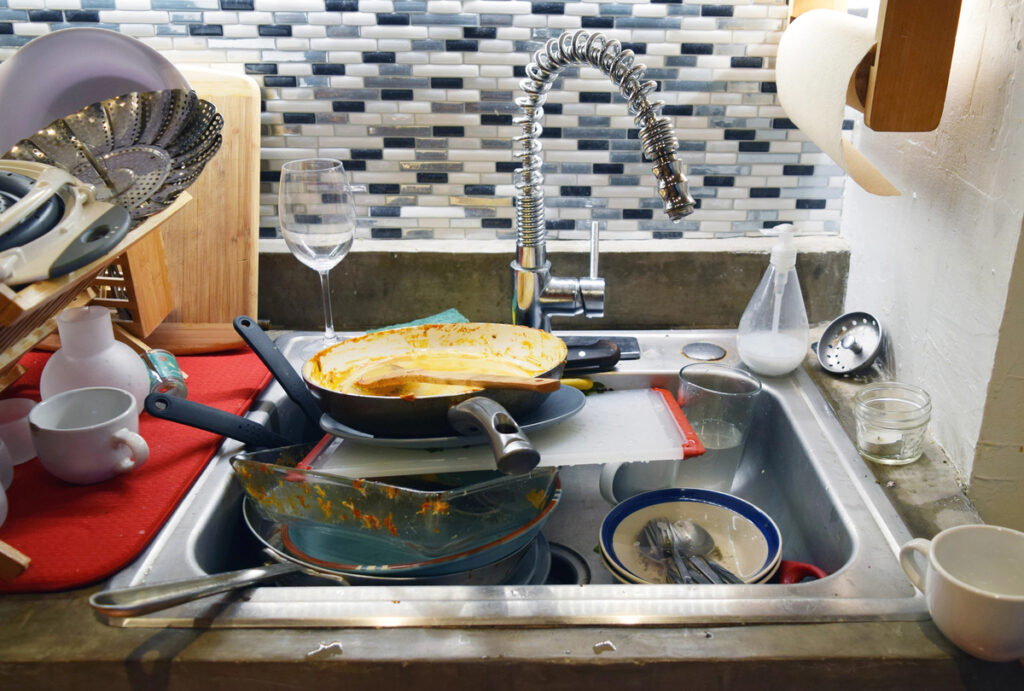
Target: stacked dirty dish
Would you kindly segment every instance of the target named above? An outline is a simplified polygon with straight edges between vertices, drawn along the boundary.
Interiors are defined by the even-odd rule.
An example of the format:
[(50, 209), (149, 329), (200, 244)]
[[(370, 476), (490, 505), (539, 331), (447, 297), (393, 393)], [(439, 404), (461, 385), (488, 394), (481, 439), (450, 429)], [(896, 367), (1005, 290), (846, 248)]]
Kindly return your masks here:
[(645, 525), (652, 520), (661, 519), (670, 523), (689, 520), (705, 528), (714, 539), (714, 549), (705, 556), (731, 572), (746, 584), (765, 583), (773, 577), (781, 562), (781, 535), (773, 520), (759, 508), (734, 495), (711, 490), (670, 488), (640, 493), (618, 504), (605, 518), (600, 528), (599, 545), (603, 562), (616, 579), (624, 583), (662, 584), (671, 582), (668, 561), (652, 554), (642, 534)]
[(250, 530), (278, 559), (302, 564), (312, 570), (338, 575), (355, 584), (508, 583), (523, 575), (522, 562), (533, 559), (544, 562), (550, 558), (539, 532), (561, 499), (561, 488), (555, 468), (540, 468), (519, 476), (507, 476), (494, 471), (389, 478), (385, 480), (352, 479), (302, 467), (302, 461), (316, 453), (314, 444), (237, 454), (231, 461), (235, 474), (247, 495), (244, 516)]

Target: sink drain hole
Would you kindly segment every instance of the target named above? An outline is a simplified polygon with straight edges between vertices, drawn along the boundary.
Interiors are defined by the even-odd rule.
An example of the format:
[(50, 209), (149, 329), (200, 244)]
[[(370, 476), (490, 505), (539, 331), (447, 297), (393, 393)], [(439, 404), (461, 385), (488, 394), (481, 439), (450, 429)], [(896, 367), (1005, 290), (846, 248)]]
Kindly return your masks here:
[(589, 566), (580, 554), (566, 546), (556, 543), (550, 543), (551, 563), (549, 574), (545, 584), (569, 584), (582, 585), (591, 583), (591, 574)]

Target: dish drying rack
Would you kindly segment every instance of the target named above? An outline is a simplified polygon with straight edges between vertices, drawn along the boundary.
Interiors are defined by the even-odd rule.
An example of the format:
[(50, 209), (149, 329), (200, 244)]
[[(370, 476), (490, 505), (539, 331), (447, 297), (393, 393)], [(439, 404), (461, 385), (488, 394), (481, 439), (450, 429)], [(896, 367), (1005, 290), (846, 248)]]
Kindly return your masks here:
[(116, 309), (115, 322), (134, 335), (144, 339), (173, 309), (173, 298), (165, 260), (161, 233), (157, 232), (163, 222), (172, 217), (193, 200), (186, 191), (167, 209), (149, 217), (132, 229), (114, 249), (95, 261), (62, 277), (37, 282), (17, 290), (0, 283), (0, 392), (25, 373), (18, 360), (56, 330), (56, 316), (65, 309), (90, 304), (101, 304)]

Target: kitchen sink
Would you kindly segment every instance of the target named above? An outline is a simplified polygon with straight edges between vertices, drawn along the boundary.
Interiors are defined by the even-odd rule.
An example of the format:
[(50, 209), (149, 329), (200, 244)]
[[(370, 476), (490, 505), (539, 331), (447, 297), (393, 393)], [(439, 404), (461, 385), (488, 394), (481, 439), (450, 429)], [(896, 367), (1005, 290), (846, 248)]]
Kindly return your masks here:
[[(528, 585), (472, 586), (347, 586), (303, 576), (203, 599), (148, 615), (108, 620), (114, 625), (137, 627), (338, 627), (680, 625), (927, 619), (925, 600), (906, 580), (897, 560), (898, 547), (911, 537), (808, 374), (801, 369), (789, 376), (763, 379), (765, 393), (731, 491), (769, 513), (782, 533), (783, 559), (814, 564), (830, 574), (823, 579), (786, 585), (626, 585), (617, 582), (603, 564), (597, 546), (599, 524), (612, 507), (598, 492), (600, 465), (577, 465), (560, 470), (563, 498), (542, 531), (551, 548), (552, 566), (547, 582)], [(255, 566), (269, 560), (242, 520), (243, 493), (235, 480), (228, 460), (243, 447), (228, 439), (151, 545), (134, 563), (111, 579), (110, 588), (157, 583)], [(681, 352), (688, 343), (711, 342), (726, 349), (725, 364), (738, 364), (734, 331), (694, 331), (578, 332), (582, 334), (637, 337), (641, 359), (621, 361), (615, 371), (593, 375), (595, 381), (616, 390), (656, 386), (674, 390), (678, 369), (691, 361)], [(278, 431), (304, 429), (308, 437), (316, 434), (275, 382), (254, 403), (248, 417)], [(318, 334), (296, 333), (279, 338), (278, 347), (297, 365), (294, 353)]]

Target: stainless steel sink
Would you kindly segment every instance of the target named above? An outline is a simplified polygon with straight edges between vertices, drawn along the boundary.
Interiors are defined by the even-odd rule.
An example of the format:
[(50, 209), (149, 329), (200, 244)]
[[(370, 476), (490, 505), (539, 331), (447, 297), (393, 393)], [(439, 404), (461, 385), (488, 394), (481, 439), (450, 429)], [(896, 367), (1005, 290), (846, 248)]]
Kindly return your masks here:
[[(563, 568), (545, 584), (522, 586), (339, 586), (302, 578), (212, 597), (145, 616), (110, 620), (113, 625), (140, 627), (326, 627), (664, 625), (926, 619), (925, 601), (907, 582), (897, 562), (897, 550), (910, 536), (809, 376), (800, 369), (791, 376), (765, 379), (765, 397), (732, 491), (762, 508), (777, 522), (783, 537), (783, 558), (818, 565), (831, 575), (821, 580), (789, 585), (624, 585), (616, 582), (602, 564), (596, 549), (599, 524), (611, 507), (598, 493), (599, 466), (587, 465), (562, 468), (563, 500), (543, 530), (548, 541), (569, 549), (588, 562), (590, 583), (564, 582)], [(112, 588), (148, 584), (248, 567), (267, 560), (241, 520), (242, 495), (227, 460), (242, 447), (227, 440), (145, 554), (109, 582)], [(727, 349), (726, 363), (737, 364), (733, 331), (644, 331), (613, 334), (638, 337), (643, 356), (593, 378), (615, 389), (657, 386), (674, 389), (677, 370), (690, 361), (680, 352), (687, 343), (707, 340)], [(304, 424), (298, 410), (273, 383), (255, 403), (249, 417), (280, 430)], [(295, 352), (311, 334), (290, 334), (277, 342), (286, 355)]]

